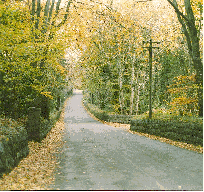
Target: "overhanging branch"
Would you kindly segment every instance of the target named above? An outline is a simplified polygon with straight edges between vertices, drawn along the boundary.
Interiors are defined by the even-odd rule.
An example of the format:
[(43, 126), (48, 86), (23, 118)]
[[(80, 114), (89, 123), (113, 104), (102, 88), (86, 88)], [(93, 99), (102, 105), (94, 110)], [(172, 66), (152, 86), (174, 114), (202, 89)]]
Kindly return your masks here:
[(188, 22), (191, 22), (189, 20), (178, 8), (171, 0), (167, 0), (172, 6), (175, 10), (177, 14), (181, 16), (183, 18)]

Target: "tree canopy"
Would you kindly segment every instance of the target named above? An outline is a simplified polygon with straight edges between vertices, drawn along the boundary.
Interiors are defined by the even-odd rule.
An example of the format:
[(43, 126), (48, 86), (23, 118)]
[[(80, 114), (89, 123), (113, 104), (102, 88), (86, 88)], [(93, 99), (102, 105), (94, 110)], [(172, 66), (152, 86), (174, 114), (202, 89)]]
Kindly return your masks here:
[[(159, 42), (159, 50), (154, 51), (153, 56), (153, 87), (152, 92), (153, 106), (155, 109), (160, 108), (165, 108), (179, 114), (184, 114), (193, 115), (198, 114), (202, 117), (202, 107), (201, 103), (202, 99), (200, 92), (202, 89), (202, 82), (199, 76), (201, 70), (202, 58), (200, 54), (200, 64), (196, 65), (189, 48), (189, 43), (179, 17), (173, 6), (167, 2), (160, 2), (156, 1), (140, 3), (133, 1), (128, 1), (128, 3), (121, 3), (116, 7), (112, 2), (100, 7), (100, 10), (94, 15), (95, 21), (91, 26), (94, 30), (87, 43), (78, 66), (83, 67), (83, 76), (84, 88), (88, 90), (90, 96), (89, 101), (104, 109), (124, 114), (138, 114), (148, 111), (149, 70), (148, 65), (148, 52), (144, 49), (143, 41), (151, 40)], [(200, 16), (202, 5), (200, 1), (192, 1), (191, 7), (196, 20), (194, 23), (197, 30), (197, 39), (202, 39), (201, 27), (200, 23), (202, 14)], [(199, 41), (198, 48), (202, 52), (202, 41)], [(180, 1), (178, 5), (185, 8), (185, 4)], [(178, 90), (172, 94), (173, 87)], [(182, 84), (179, 79), (183, 79)], [(184, 89), (189, 91), (185, 93)]]
[[(50, 13), (48, 20), (45, 20), (47, 10), (45, 5), (44, 17), (40, 17), (30, 14), (30, 11), (24, 2), (6, 2), (0, 1), (0, 42), (0, 58), (1, 62), (0, 69), (0, 88), (1, 92), (0, 97), (0, 105), (1, 113), (17, 118), (26, 114), (28, 107), (32, 106), (41, 107), (46, 102), (41, 100), (46, 97), (46, 100), (56, 105), (56, 100), (62, 90), (64, 90), (68, 85), (65, 64), (63, 60), (65, 52), (64, 51), (67, 46), (66, 38), (66, 34), (58, 28), (54, 27), (48, 29), (47, 23), (55, 15)], [(39, 14), (38, 10), (36, 13)]]
[(82, 81), (82, 87), (87, 93), (89, 102), (97, 105), (101, 108), (115, 113), (131, 115), (144, 113), (148, 111), (149, 79), (149, 55), (144, 43), (151, 39), (160, 43), (157, 50), (153, 50), (152, 79), (152, 100), (154, 109), (164, 109), (176, 114), (187, 115), (202, 115), (202, 53), (202, 1), (198, 0), (192, 1), (188, 0), (178, 1), (174, 0), (138, 2), (133, 0), (126, 2), (114, 1), (74, 0), (64, 1), (47, 0), (43, 3), (39, 0), (34, 0), (26, 2), (0, 1), (0, 37), (1, 41), (0, 48), (0, 56), (1, 62), (0, 71), (1, 93), (0, 108), (2, 113), (14, 116), (24, 115), (28, 106), (37, 106), (45, 100), (53, 106), (57, 105), (57, 99), (62, 93), (65, 87), (79, 86)]

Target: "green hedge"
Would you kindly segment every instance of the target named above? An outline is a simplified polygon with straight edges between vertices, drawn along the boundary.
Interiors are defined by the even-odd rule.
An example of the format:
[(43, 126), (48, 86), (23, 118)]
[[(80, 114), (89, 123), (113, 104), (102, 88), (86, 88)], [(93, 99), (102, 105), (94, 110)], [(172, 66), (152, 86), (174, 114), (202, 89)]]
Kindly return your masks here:
[(84, 101), (84, 104), (87, 109), (96, 117), (101, 120), (109, 122), (115, 122), (119, 123), (126, 124), (130, 123), (131, 119), (135, 116), (120, 115), (116, 114), (110, 114), (106, 111), (99, 109), (97, 106)]
[(118, 115), (114, 114), (109, 114), (109, 113), (98, 108), (97, 106), (84, 101), (84, 104), (87, 109), (96, 117), (101, 120), (108, 121), (106, 122), (131, 123), (130, 130), (140, 132), (146, 133), (171, 139), (175, 141), (179, 141), (184, 142), (191, 144), (203, 146), (203, 125), (200, 120), (196, 119), (186, 118), (180, 119), (175, 117), (175, 119), (171, 120), (167, 118), (165, 119), (162, 115), (162, 119), (156, 118), (158, 119), (150, 119), (142, 117), (142, 118), (134, 120), (135, 116)]
[(203, 146), (203, 126), (201, 123), (197, 122), (185, 122), (177, 120), (169, 120), (149, 119), (138, 119), (136, 120), (131, 120), (131, 125), (130, 130), (146, 133), (147, 133), (158, 136), (165, 137), (171, 139), (175, 141), (180, 141), (185, 142), (191, 144)]
[(17, 166), (20, 160), (28, 155), (29, 151), (28, 144), (28, 137), (26, 129), (20, 124), (14, 120), (10, 119), (2, 118), (0, 118), (0, 176), (10, 171), (16, 166)]
[(83, 101), (84, 106), (91, 112), (89, 113), (91, 113), (96, 117), (101, 120), (107, 121), (109, 118), (108, 113), (100, 109), (96, 106), (87, 102), (88, 101)]

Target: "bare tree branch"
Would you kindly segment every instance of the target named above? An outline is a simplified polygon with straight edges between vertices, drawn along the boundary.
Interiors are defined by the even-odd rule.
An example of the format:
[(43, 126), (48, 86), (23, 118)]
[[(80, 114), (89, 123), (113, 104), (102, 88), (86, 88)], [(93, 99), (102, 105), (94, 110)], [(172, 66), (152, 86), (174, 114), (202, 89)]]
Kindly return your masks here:
[(69, 11), (71, 4), (73, 1), (74, 0), (70, 0), (67, 5), (66, 10), (66, 15), (65, 13), (63, 21), (56, 27), (59, 28), (66, 22), (66, 21), (68, 17)]
[[(192, 57), (192, 46), (188, 30), (187, 29), (185, 22), (183, 21), (180, 15), (176, 12), (178, 19), (182, 26), (184, 33), (185, 36), (187, 41), (187, 44), (190, 56)], [(177, 0), (174, 0), (174, 4), (178, 9), (178, 5), (176, 1)]]
[(182, 17), (188, 22), (189, 22), (189, 20), (178, 8), (171, 0), (167, 0), (173, 7), (175, 9), (176, 13), (180, 15)]

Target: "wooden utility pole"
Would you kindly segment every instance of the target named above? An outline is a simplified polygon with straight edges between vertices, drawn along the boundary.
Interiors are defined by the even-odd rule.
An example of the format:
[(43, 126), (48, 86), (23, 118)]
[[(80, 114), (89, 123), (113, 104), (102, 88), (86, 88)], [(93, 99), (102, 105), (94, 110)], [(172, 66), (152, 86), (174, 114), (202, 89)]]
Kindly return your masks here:
[(149, 119), (153, 118), (152, 117), (152, 49), (155, 48), (160, 48), (158, 47), (153, 47), (152, 44), (155, 43), (159, 44), (161, 42), (152, 42), (152, 39), (148, 40), (150, 41), (143, 41), (143, 43), (149, 43), (149, 47), (144, 47), (142, 48), (147, 48), (149, 51)]

